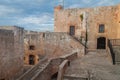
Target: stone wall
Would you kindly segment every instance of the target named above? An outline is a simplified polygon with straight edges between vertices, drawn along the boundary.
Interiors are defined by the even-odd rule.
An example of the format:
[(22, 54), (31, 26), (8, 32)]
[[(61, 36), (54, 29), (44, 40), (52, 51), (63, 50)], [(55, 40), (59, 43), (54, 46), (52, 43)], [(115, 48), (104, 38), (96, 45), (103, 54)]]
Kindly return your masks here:
[[(35, 57), (35, 64), (37, 64), (39, 60), (39, 59), (43, 59), (45, 57), (44, 46), (43, 38), (42, 33), (40, 34), (36, 32), (29, 32), (29, 31), (25, 33), (24, 43), (25, 51), (25, 59), (24, 57), (25, 61), (25, 65), (26, 63), (28, 66), (29, 62), (29, 55), (34, 55)], [(30, 50), (30, 48), (29, 50), (30, 46), (34, 46), (34, 50)]]
[[(103, 7), (89, 8), (79, 8), (67, 9), (59, 8), (59, 10), (56, 6), (55, 9), (54, 15), (55, 19), (54, 31), (57, 32), (67, 32), (69, 33), (70, 26), (75, 26), (75, 36), (79, 38), (82, 38), (84, 41), (86, 38), (87, 37), (87, 41), (88, 41), (87, 45), (89, 49), (96, 49), (97, 47), (97, 38), (101, 37), (105, 37), (106, 38), (106, 42), (107, 43), (107, 39), (113, 39), (120, 38), (119, 34), (120, 32), (120, 13), (119, 15), (120, 9), (120, 5), (116, 5), (118, 6), (107, 6)], [(99, 33), (99, 26), (100, 24), (104, 24), (105, 26), (105, 28), (104, 33)], [(82, 18), (81, 16), (82, 14)], [(107, 44), (106, 45), (107, 48)], [(86, 34), (87, 32), (87, 35)]]
[(45, 33), (45, 39), (44, 37), (45, 44), (44, 42), (45, 46), (45, 53), (49, 55), (50, 58), (54, 58), (55, 56), (55, 58), (60, 56), (65, 55), (72, 52), (78, 52), (79, 57), (80, 56), (83, 56), (84, 54), (84, 47), (80, 42), (76, 40), (72, 37), (66, 33)]
[[(75, 26), (75, 36), (79, 38), (83, 37), (84, 38), (85, 38), (85, 34), (86, 20), (87, 16), (85, 11), (84, 10), (86, 9), (77, 9), (79, 8), (73, 9), (64, 9), (66, 10), (62, 9), (56, 10), (56, 9), (55, 7), (54, 18), (55, 18), (54, 29), (55, 32), (68, 32), (69, 34), (70, 26)], [(84, 17), (83, 19), (81, 18)]]
[[(114, 17), (118, 25), (120, 26), (120, 5), (117, 5), (117, 9), (115, 13)], [(120, 32), (120, 27), (118, 27), (117, 32), (118, 32), (117, 37), (117, 39), (120, 39), (120, 34), (119, 36)]]
[[(79, 53), (79, 57), (80, 56), (84, 55), (84, 46), (81, 44), (76, 40), (66, 33), (57, 33), (47, 32), (43, 33), (41, 32), (39, 33), (26, 33), (26, 36), (24, 40), (25, 42), (25, 63), (28, 64), (29, 62), (29, 57), (27, 57), (31, 54), (36, 56), (35, 60), (35, 64), (38, 63), (39, 60), (43, 58), (47, 58), (46, 57), (50, 59), (51, 58), (56, 58), (62, 55), (64, 55), (74, 51), (77, 51)], [(29, 50), (29, 46), (31, 45), (34, 45), (35, 46), (35, 50)]]
[(14, 27), (10, 26), (12, 27), (0, 27), (0, 45), (1, 43), (0, 50), (0, 79), (11, 80), (15, 78), (15, 76), (19, 76), (20, 73), (22, 73), (23, 65), (24, 65), (23, 62), (24, 49), (23, 44), (23, 29), (18, 27)]
[[(88, 22), (87, 20), (88, 24), (88, 47), (92, 49), (96, 49), (97, 47), (97, 38), (101, 37), (105, 37), (107, 42), (107, 39), (112, 39), (117, 38), (117, 27), (119, 27), (115, 21), (114, 18), (114, 12), (116, 11), (116, 7), (112, 6), (113, 7), (109, 6), (111, 7), (103, 7), (95, 8), (90, 11), (88, 15), (89, 16), (88, 18)], [(105, 29), (104, 33), (99, 33), (99, 26), (100, 24), (104, 24), (105, 28)], [(107, 44), (106, 45), (107, 47)]]

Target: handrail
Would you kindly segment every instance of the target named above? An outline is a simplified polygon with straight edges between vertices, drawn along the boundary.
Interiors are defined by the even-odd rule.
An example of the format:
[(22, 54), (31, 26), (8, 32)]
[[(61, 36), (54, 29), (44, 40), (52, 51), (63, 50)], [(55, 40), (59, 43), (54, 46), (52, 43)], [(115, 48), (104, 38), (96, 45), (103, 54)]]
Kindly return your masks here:
[(86, 45), (79, 40), (74, 36), (72, 36), (68, 33), (67, 33), (70, 37), (77, 41), (86, 48), (88, 48)]
[(120, 40), (120, 39), (108, 39), (111, 40)]
[(120, 39), (111, 39), (109, 40), (112, 46), (120, 46)]
[(113, 62), (111, 52), (109, 47), (107, 47), (107, 50), (106, 48), (108, 55), (107, 54), (108, 58), (111, 62), (112, 64)]
[(109, 39), (108, 41), (108, 45), (111, 55), (113, 64), (115, 64), (115, 54), (114, 54), (112, 46), (113, 46), (110, 41)]

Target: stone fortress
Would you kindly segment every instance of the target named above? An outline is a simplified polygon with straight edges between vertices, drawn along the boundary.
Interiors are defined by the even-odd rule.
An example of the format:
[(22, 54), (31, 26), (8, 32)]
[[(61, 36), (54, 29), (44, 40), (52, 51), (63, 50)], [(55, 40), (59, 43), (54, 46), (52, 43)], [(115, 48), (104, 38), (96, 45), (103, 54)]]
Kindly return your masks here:
[(0, 29), (0, 45), (1, 43), (0, 50), (0, 80), (120, 80), (120, 66), (119, 68), (120, 60), (120, 5), (116, 5), (114, 6), (108, 6), (92, 8), (85, 8), (65, 9), (64, 10), (62, 6), (56, 6), (54, 9), (54, 32), (43, 32), (27, 31), (22, 28), (15, 26), (1, 26)]

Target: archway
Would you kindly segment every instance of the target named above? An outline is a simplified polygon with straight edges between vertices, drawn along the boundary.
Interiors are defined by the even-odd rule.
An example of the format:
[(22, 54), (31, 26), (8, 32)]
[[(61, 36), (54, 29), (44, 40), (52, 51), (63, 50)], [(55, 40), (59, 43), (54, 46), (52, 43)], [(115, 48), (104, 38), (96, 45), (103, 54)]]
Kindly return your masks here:
[(101, 37), (97, 38), (97, 49), (106, 49), (106, 38), (104, 37)]
[(29, 55), (29, 63), (30, 65), (34, 65), (35, 63), (35, 56), (33, 55)]

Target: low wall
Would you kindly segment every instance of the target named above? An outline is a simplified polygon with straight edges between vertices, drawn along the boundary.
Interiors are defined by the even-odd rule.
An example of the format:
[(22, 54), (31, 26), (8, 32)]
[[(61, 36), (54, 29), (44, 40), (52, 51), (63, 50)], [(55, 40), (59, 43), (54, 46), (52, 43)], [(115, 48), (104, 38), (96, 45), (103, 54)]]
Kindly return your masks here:
[(57, 80), (62, 80), (63, 78), (63, 76), (67, 67), (68, 67), (68, 60), (64, 60), (60, 66), (59, 67), (58, 75)]
[(39, 64), (43, 64), (43, 63), (47, 62), (47, 59), (44, 59), (42, 60), (37, 64), (30, 69), (17, 79), (18, 80), (29, 80), (35, 75), (35, 71), (39, 68)]
[(38, 72), (39, 73), (35, 75), (31, 80), (51, 80), (51, 76), (56, 73), (57, 73), (59, 69), (59, 65), (65, 60), (69, 60), (70, 61), (77, 58), (77, 53), (75, 52), (73, 53), (72, 53), (68, 55), (62, 56), (62, 57), (50, 60), (46, 67), (44, 67), (44, 69), (42, 71)]
[(23, 40), (24, 35), (23, 32), (23, 28), (13, 26), (9, 27), (10, 26), (6, 27), (3, 26), (2, 28), (0, 25), (0, 80), (4, 79), (7, 80), (15, 80), (15, 78), (21, 74), (22, 74), (23, 70), (23, 59), (24, 53)]
[(62, 56), (59, 58), (68, 59), (66, 60), (71, 61), (78, 57), (78, 53), (76, 52), (72, 52), (72, 53)]

